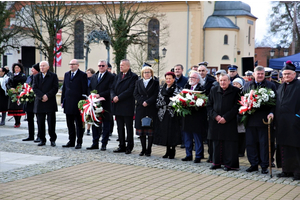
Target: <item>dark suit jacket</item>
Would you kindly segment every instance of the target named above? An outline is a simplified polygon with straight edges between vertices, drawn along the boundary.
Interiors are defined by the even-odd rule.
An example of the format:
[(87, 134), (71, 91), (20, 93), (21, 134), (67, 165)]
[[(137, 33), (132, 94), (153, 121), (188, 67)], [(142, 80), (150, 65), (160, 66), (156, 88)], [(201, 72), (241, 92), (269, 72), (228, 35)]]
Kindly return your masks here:
[[(56, 74), (48, 70), (47, 74), (46, 75), (44, 79), (43, 76), (41, 72), (40, 72), (34, 76), (33, 83), (33, 89), (36, 96), (35, 99), (33, 112), (38, 114), (39, 113), (57, 112), (57, 108), (56, 95), (58, 91), (58, 78)], [(42, 98), (44, 94), (46, 94), (48, 98), (48, 102), (42, 102)]]
[(87, 77), (86, 73), (82, 72), (79, 68), (72, 80), (71, 79), (71, 71), (65, 73), (62, 91), (61, 101), (62, 105), (63, 103), (64, 113), (69, 114), (79, 114), (78, 103), (81, 100), (87, 99), (81, 95), (87, 95), (88, 86)]
[[(249, 115), (247, 126), (255, 127), (259, 126), (260, 127), (266, 127), (265, 123), (264, 125), (262, 119), (265, 119), (263, 120), (268, 121), (267, 116), (270, 113), (275, 113), (275, 106), (271, 107), (266, 107), (262, 106), (261, 108), (256, 109), (255, 113)], [(246, 83), (243, 89), (243, 93), (247, 93), (248, 92), (252, 89), (256, 89), (256, 84), (254, 80), (251, 81)], [(259, 87), (268, 88), (269, 88), (273, 90), (276, 95), (276, 88), (275, 84), (269, 81), (265, 80), (261, 82), (261, 86)]]
[(104, 117), (105, 119), (110, 120), (109, 114), (111, 113), (111, 105), (110, 90), (112, 86), (114, 79), (114, 75), (113, 75), (107, 71), (105, 73), (100, 80), (99, 84), (98, 82), (99, 70), (97, 73), (92, 76), (90, 80), (91, 80), (89, 88), (89, 91), (96, 90), (97, 90), (100, 97), (104, 97), (105, 99), (105, 101), (101, 101), (102, 106), (104, 110), (108, 112), (105, 112)]
[[(207, 121), (207, 114), (206, 107), (201, 107), (203, 108), (198, 108), (198, 110), (194, 109), (193, 111), (192, 109), (191, 115), (187, 115), (184, 117), (183, 118), (183, 131), (189, 132), (192, 133), (199, 133), (197, 134), (203, 133), (207, 130), (205, 130), (206, 126), (205, 121)], [(194, 91), (204, 91), (204, 88), (198, 83), (194, 89)], [(191, 89), (191, 85), (189, 83), (185, 83), (187, 84), (183, 87), (186, 89)]]
[(135, 100), (133, 94), (135, 86), (135, 84), (138, 78), (138, 76), (129, 69), (124, 78), (122, 80), (122, 73), (119, 73), (116, 77), (114, 81), (113, 86), (111, 90), (111, 99), (112, 99), (116, 96), (118, 96), (119, 100), (117, 103), (113, 103), (113, 107), (114, 109), (113, 113), (114, 115), (125, 116), (133, 116), (134, 114)]
[(212, 87), (214, 82), (215, 82), (215, 78), (210, 75), (206, 75), (205, 82), (204, 87), (203, 85), (205, 92), (206, 95), (208, 96), (210, 93), (210, 91)]
[[(32, 102), (27, 102), (24, 106), (24, 110), (27, 112), (33, 112), (34, 106), (34, 101)], [(28, 83), (32, 88), (33, 80), (33, 75), (32, 75), (28, 77), (27, 78), (26, 83)]]
[(180, 86), (178, 87), (183, 88), (188, 81), (188, 78), (182, 75), (178, 80), (176, 79), (175, 81), (177, 86)]

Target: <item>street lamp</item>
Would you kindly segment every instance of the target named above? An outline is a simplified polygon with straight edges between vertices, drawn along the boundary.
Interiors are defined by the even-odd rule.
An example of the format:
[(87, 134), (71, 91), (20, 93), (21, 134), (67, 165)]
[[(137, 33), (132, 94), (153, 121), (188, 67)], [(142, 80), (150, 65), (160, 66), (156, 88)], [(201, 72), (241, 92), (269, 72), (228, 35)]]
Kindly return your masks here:
[(285, 58), (287, 55), (288, 57), (289, 49), (284, 49), (284, 54)]
[[(164, 56), (160, 57), (159, 55), (159, 51), (158, 54), (158, 62), (157, 60), (158, 66), (158, 79), (159, 77), (159, 69), (160, 59), (165, 57), (166, 55), (167, 49), (165, 48), (162, 49), (162, 55)], [(156, 50), (154, 49), (151, 50), (151, 52), (154, 59), (155, 53), (156, 55)]]
[(275, 53), (275, 50), (273, 48), (270, 52), (270, 56), (273, 57)]

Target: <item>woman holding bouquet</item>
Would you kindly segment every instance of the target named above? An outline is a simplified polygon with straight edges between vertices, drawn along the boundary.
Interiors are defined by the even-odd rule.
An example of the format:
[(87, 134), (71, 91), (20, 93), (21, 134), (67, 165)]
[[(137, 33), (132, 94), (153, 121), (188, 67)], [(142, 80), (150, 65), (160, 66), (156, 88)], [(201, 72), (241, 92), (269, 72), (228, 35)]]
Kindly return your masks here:
[(180, 119), (175, 112), (175, 110), (170, 104), (169, 106), (170, 101), (170, 97), (173, 97), (180, 93), (180, 89), (175, 83), (175, 74), (172, 72), (167, 72), (165, 75), (166, 82), (163, 86), (159, 91), (157, 100), (156, 105), (158, 108), (158, 123), (157, 130), (155, 133), (154, 143), (160, 145), (166, 146), (166, 154), (162, 157), (165, 158), (174, 159), (175, 155), (175, 147), (179, 144), (181, 144), (181, 142)]
[[(152, 68), (147, 66), (142, 68), (141, 75), (142, 79), (138, 80), (135, 85), (134, 95), (136, 102), (136, 113), (135, 122), (136, 134), (140, 136), (141, 143), (142, 147), (142, 152), (138, 155), (142, 156), (144, 155), (149, 156), (151, 155), (151, 151), (153, 140), (153, 123), (151, 127), (143, 127), (142, 118), (145, 118), (147, 116), (152, 119), (152, 122), (156, 117), (157, 112), (156, 105), (156, 99), (158, 94), (159, 88), (159, 81), (154, 79), (153, 70)], [(146, 149), (146, 136), (148, 136), (148, 145)]]
[[(25, 83), (27, 78), (26, 77), (23, 70), (23, 65), (20, 63), (15, 63), (14, 65), (13, 63), (12, 69), (14, 76), (9, 80), (8, 84), (11, 90), (14, 90), (19, 84), (23, 85), (23, 83)], [(20, 127), (20, 122), (21, 116), (24, 116), (25, 114), (24, 109), (23, 111), (23, 106), (22, 104), (18, 105), (17, 102), (12, 102), (10, 101), (8, 112), (8, 116), (13, 116), (15, 120), (15, 123), (14, 128), (16, 128)]]

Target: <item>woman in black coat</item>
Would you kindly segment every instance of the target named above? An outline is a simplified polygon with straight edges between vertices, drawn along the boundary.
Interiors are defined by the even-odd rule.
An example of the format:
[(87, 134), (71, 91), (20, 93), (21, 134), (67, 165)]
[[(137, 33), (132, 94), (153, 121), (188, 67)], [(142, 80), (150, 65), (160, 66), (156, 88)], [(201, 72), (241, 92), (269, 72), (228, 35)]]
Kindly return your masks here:
[[(136, 135), (139, 135), (141, 140), (142, 150), (139, 155), (142, 156), (144, 155), (149, 156), (151, 155), (151, 151), (153, 140), (153, 129), (154, 125), (152, 123), (152, 127), (148, 127), (144, 128), (141, 121), (143, 118), (147, 116), (153, 120), (157, 117), (156, 100), (159, 89), (159, 82), (154, 79), (153, 70), (151, 67), (144, 67), (141, 72), (142, 79), (138, 80), (135, 85), (134, 95), (136, 102), (136, 114), (135, 121)], [(148, 146), (146, 149), (146, 136), (148, 136)]]
[(180, 93), (180, 89), (175, 83), (175, 74), (172, 72), (167, 72), (165, 75), (166, 82), (160, 90), (157, 98), (156, 105), (159, 108), (158, 113), (158, 123), (157, 128), (155, 132), (154, 143), (155, 144), (166, 146), (166, 154), (162, 157), (165, 158), (174, 159), (175, 155), (175, 148), (178, 144), (182, 144), (181, 143), (180, 117), (177, 116), (173, 107), (169, 105), (170, 101), (170, 97), (173, 97)]
[(5, 125), (6, 112), (8, 111), (8, 107), (9, 97), (7, 93), (7, 89), (6, 86), (9, 80), (9, 77), (7, 75), (8, 71), (4, 68), (0, 68), (0, 111), (2, 114), (2, 119), (0, 123), (0, 127), (1, 126)]
[[(23, 84), (22, 85), (26, 82), (27, 78), (23, 70), (23, 65), (20, 63), (17, 63), (13, 64), (12, 68), (14, 76), (10, 79), (8, 83), (10, 88), (12, 89), (16, 89), (16, 88), (19, 84)], [(14, 127), (16, 128), (20, 127), (20, 122), (21, 116), (23, 116), (25, 115), (25, 111), (23, 110), (23, 106), (22, 104), (18, 105), (17, 102), (12, 102), (10, 101), (8, 112), (8, 116), (13, 116), (15, 120), (15, 122)]]

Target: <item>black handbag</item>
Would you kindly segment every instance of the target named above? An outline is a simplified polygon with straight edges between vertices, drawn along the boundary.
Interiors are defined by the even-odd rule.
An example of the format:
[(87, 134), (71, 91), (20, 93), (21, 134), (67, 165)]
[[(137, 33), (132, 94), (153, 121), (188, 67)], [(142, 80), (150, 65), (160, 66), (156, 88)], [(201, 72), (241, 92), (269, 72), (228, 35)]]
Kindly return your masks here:
[(153, 120), (149, 117), (147, 116), (141, 119), (141, 126), (144, 128), (152, 128), (153, 124)]

